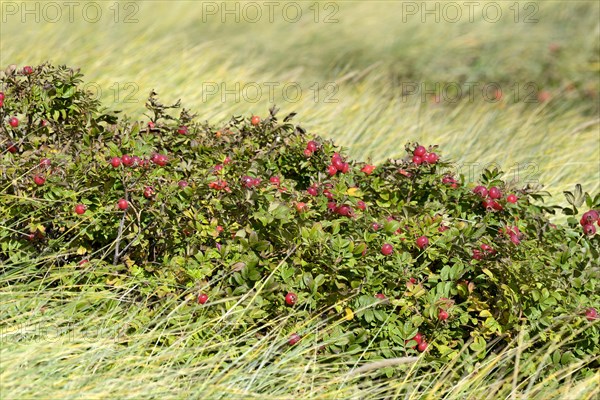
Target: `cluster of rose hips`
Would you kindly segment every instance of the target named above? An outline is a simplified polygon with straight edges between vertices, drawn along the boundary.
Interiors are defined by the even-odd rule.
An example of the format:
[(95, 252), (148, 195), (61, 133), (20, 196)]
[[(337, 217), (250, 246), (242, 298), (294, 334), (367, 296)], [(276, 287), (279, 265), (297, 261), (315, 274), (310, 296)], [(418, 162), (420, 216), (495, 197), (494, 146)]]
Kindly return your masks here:
[(261, 179), (259, 178), (255, 178), (248, 176), (243, 176), (241, 179), (242, 183), (246, 188), (251, 189), (257, 186), (261, 183)]
[[(477, 194), (483, 199), (482, 204), (485, 209), (489, 211), (499, 211), (503, 210), (503, 206), (497, 201), (502, 198), (502, 193), (499, 188), (495, 187), (495, 186), (488, 189), (484, 186), (478, 185), (473, 189), (473, 193)], [(506, 198), (507, 203), (517, 203), (518, 199), (515, 194), (509, 194)]]
[(417, 165), (420, 165), (424, 163), (429, 164), (436, 164), (439, 159), (439, 157), (436, 153), (432, 152), (428, 152), (424, 146), (418, 145), (413, 151), (412, 162)]
[(305, 157), (311, 157), (315, 151), (316, 152), (319, 148), (319, 144), (315, 141), (312, 141), (312, 140), (308, 142), (305, 149), (303, 153), (304, 153)]
[[(45, 185), (46, 178), (40, 174), (36, 174), (33, 179), (35, 184), (39, 186)], [(47, 169), (51, 167), (52, 163), (50, 159), (46, 158), (42, 158), (39, 163), (39, 167), (43, 169)], [(77, 204), (74, 208), (74, 213), (81, 215), (86, 212), (87, 208), (84, 204)]]
[(3, 107), (3, 103), (5, 98), (5, 96), (3, 92), (0, 92), (0, 107)]
[(209, 188), (216, 190), (224, 190), (227, 192), (231, 192), (231, 190), (228, 186), (228, 185), (227, 181), (220, 179), (217, 180), (209, 183)]
[(350, 217), (354, 217), (355, 215), (353, 209), (348, 205), (344, 204), (338, 205), (337, 203), (333, 202), (328, 202), (328, 206), (327, 207), (329, 211), (339, 215), (342, 216)]
[(423, 352), (428, 348), (428, 344), (425, 338), (421, 333), (417, 332), (417, 333), (414, 337), (409, 340), (408, 340), (404, 343), (407, 343), (413, 340), (417, 343), (413, 348), (416, 347), (421, 352)]
[(368, 164), (361, 168), (361, 172), (365, 173), (366, 175), (370, 175), (376, 168), (376, 166)]
[(339, 172), (343, 173), (347, 173), (349, 171), (350, 167), (348, 163), (344, 162), (340, 154), (336, 152), (337, 153), (334, 153), (331, 160), (331, 164), (329, 165), (327, 170), (329, 175), (332, 176), (336, 175)]
[(442, 183), (448, 185), (452, 188), (455, 189), (458, 187), (458, 183), (455, 178), (449, 175), (447, 175), (442, 178)]
[(520, 242), (523, 238), (523, 234), (520, 232), (518, 227), (516, 226), (507, 226), (505, 229), (501, 228), (499, 229), (499, 233), (505, 234), (509, 236), (510, 240), (516, 245), (520, 244)]
[[(421, 236), (416, 239), (416, 245), (421, 249), (422, 249), (426, 248), (429, 244), (429, 239), (425, 236)], [(388, 256), (392, 254), (394, 250), (392, 245), (388, 243), (385, 243), (381, 248), (380, 252), (385, 256)], [(380, 224), (374, 223), (373, 222), (372, 227), (374, 230), (378, 230), (380, 228)], [(400, 229), (396, 232), (400, 231)]]
[(133, 156), (126, 154), (120, 157), (113, 157), (110, 162), (113, 168), (117, 168), (122, 165), (134, 168), (138, 167), (149, 168), (150, 166), (150, 162), (160, 166), (164, 166), (168, 164), (168, 158), (165, 154), (154, 153), (149, 160), (147, 159), (142, 159), (137, 156)]
[(488, 256), (496, 254), (496, 250), (495, 250), (490, 246), (487, 244), (481, 244), (479, 249), (474, 249), (473, 252), (472, 258), (476, 260), (481, 260), (487, 257)]
[(600, 214), (595, 210), (590, 210), (583, 214), (580, 223), (583, 228), (584, 233), (589, 236), (593, 236), (596, 232), (596, 228), (593, 226), (595, 221), (599, 227), (600, 225)]

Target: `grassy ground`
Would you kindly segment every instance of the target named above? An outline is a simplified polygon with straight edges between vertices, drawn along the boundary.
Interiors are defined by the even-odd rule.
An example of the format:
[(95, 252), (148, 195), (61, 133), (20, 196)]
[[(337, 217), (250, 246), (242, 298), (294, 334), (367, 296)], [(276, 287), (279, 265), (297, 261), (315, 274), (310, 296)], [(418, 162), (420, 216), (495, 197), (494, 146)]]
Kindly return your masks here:
[[(574, 383), (569, 377), (592, 359), (581, 359), (544, 379), (536, 380), (536, 375), (551, 363), (553, 353), (579, 334), (567, 335), (561, 341), (545, 345), (532, 357), (523, 357), (524, 350), (538, 339), (515, 338), (515, 346), (481, 360), (472, 360), (456, 365), (451, 363), (435, 374), (424, 372), (427, 363), (421, 358), (402, 360), (395, 359), (382, 366), (369, 363), (364, 367), (333, 362), (326, 364), (317, 362), (317, 350), (323, 338), (314, 320), (304, 323), (314, 331), (291, 350), (286, 344), (285, 321), (274, 321), (269, 334), (253, 347), (240, 348), (238, 344), (244, 338), (228, 335), (226, 326), (218, 321), (203, 321), (201, 313), (195, 320), (175, 330), (166, 323), (186, 313), (193, 296), (174, 299), (162, 309), (150, 314), (144, 311), (143, 302), (134, 303), (94, 286), (82, 293), (75, 287), (62, 285), (60, 293), (51, 289), (50, 279), (37, 279), (28, 284), (9, 287), (3, 285), (12, 277), (8, 273), (1, 282), (4, 288), (0, 294), (0, 320), (3, 324), (0, 375), (3, 399), (52, 398), (60, 399), (105, 398), (139, 399), (144, 398), (277, 399), (307, 398), (322, 399), (404, 398), (409, 399), (465, 399), (496, 398), (576, 400), (593, 399), (600, 394), (597, 373)], [(192, 345), (195, 331), (215, 330), (214, 339), (199, 346)], [(391, 376), (374, 380), (372, 373), (387, 369)], [(169, 337), (178, 337), (168, 346), (155, 346)], [(253, 335), (257, 332), (250, 326), (247, 335)]]
[[(286, 22), (279, 5), (270, 23), (266, 6), (259, 2), (263, 16), (257, 24), (243, 21), (254, 16), (246, 3), (240, 3), (239, 24), (221, 9), (209, 14), (220, 2), (95, 2), (104, 8), (97, 22), (90, 8), (85, 21), (80, 4), (69, 23), (68, 8), (62, 8), (60, 22), (48, 22), (56, 13), (39, 3), (39, 23), (32, 14), (21, 15), (22, 2), (1, 2), (0, 65), (26, 65), (47, 61), (81, 67), (90, 85), (108, 107), (124, 109), (130, 116), (140, 117), (148, 91), (155, 88), (167, 103), (181, 98), (185, 105), (213, 123), (235, 114), (265, 113), (273, 101), (286, 112), (296, 111), (305, 127), (348, 147), (354, 156), (379, 161), (402, 154), (406, 140), (441, 145), (443, 155), (459, 161), (467, 178), (494, 162), (522, 182), (538, 181), (554, 194), (581, 182), (590, 193), (600, 190), (599, 69), (600, 6), (595, 2), (500, 2), (504, 17), (495, 23), (483, 20), (481, 7), (475, 9), (474, 21), (470, 23), (466, 9), (457, 24), (430, 16), (410, 15), (407, 2), (301, 2), (302, 16), (298, 22)], [(552, 380), (517, 386), (514, 382), (544, 363), (543, 353), (532, 366), (524, 360), (514, 375), (503, 369), (503, 364), (519, 358), (519, 347), (470, 366), (448, 366), (447, 372), (435, 376), (421, 375), (416, 367), (374, 385), (339, 374), (334, 366), (324, 367), (315, 362), (314, 346), (307, 342), (293, 351), (279, 352), (277, 330), (258, 347), (238, 355), (235, 336), (205, 346), (212, 351), (184, 347), (186, 337), (166, 348), (148, 346), (165, 335), (158, 312), (154, 321), (142, 321), (137, 306), (92, 288), (81, 294), (69, 287), (56, 288), (30, 270), (31, 282), (23, 287), (8, 286), (8, 275), (0, 279), (0, 321), (2, 344), (0, 351), (0, 397), (7, 399), (41, 398), (132, 398), (185, 397), (224, 398), (381, 398), (385, 392), (408, 398), (471, 398), (586, 399), (598, 395), (597, 374), (584, 383), (556, 385)], [(495, 85), (503, 90), (502, 100), (491, 102), (477, 89), (472, 97), (455, 102), (445, 101), (455, 84)], [(406, 94), (406, 90), (422, 86), (441, 89), (442, 101), (437, 103), (432, 94)], [(123, 333), (131, 326), (139, 326), (133, 339), (122, 341)], [(186, 327), (186, 332), (215, 327), (206, 323)], [(450, 376), (452, 370), (466, 371), (460, 380)], [(537, 99), (541, 91), (549, 92), (549, 100)], [(567, 377), (575, 366), (558, 373)], [(295, 17), (292, 8), (285, 18)]]

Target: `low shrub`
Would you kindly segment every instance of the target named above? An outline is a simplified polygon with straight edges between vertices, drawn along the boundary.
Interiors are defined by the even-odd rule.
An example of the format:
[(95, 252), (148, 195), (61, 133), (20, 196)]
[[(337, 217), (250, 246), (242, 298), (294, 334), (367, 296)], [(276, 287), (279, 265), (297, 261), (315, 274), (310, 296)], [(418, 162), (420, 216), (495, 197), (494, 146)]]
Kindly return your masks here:
[[(275, 107), (265, 116), (234, 117), (219, 126), (200, 121), (190, 110), (161, 103), (153, 91), (147, 100), (148, 115), (137, 121), (104, 108), (81, 87), (82, 75), (69, 67), (45, 64), (29, 69), (8, 68), (1, 77), (2, 99), (0, 105), (1, 186), (0, 269), (4, 272), (33, 268), (37, 276), (58, 276), (54, 285), (102, 284), (115, 291), (134, 282), (138, 296), (153, 296), (147, 307), (158, 308), (164, 299), (187, 295), (188, 318), (217, 318), (243, 332), (247, 326), (266, 326), (274, 319), (286, 319), (291, 331), (283, 346), (296, 345), (311, 333), (300, 330), (304, 321), (322, 318), (326, 338), (319, 351), (350, 359), (371, 359), (424, 354), (434, 366), (466, 355), (464, 347), (478, 357), (507, 345), (521, 332), (526, 338), (542, 334), (540, 343), (558, 341), (565, 335), (582, 332), (552, 360), (557, 367), (600, 352), (596, 309), (600, 303), (598, 214), (600, 195), (591, 196), (579, 187), (566, 194), (569, 208), (544, 204), (548, 193), (504, 179), (503, 171), (485, 170), (476, 185), (453, 173), (453, 163), (435, 146), (407, 143), (404, 156), (376, 166), (349, 158), (333, 142), (311, 134), (292, 122), (295, 113), (280, 118)], [(558, 211), (570, 216), (566, 224), (553, 224), (550, 219)], [(202, 343), (202, 337), (216, 332), (196, 332), (196, 343)], [(32, 275), (16, 275), (14, 279), (31, 279)]]

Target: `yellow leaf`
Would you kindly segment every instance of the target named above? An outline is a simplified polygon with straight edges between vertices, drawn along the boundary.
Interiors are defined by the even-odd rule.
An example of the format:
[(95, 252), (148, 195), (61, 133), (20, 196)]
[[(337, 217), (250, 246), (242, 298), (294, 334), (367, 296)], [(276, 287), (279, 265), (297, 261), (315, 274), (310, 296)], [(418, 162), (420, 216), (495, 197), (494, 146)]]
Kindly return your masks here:
[(359, 188), (353, 187), (352, 187), (347, 190), (347, 195), (354, 197), (361, 197), (362, 195), (362, 193)]
[(87, 253), (87, 249), (85, 247), (81, 246), (77, 249), (77, 252), (75, 252), (79, 255), (82, 255), (86, 253)]
[(492, 314), (487, 310), (482, 310), (479, 314), (480, 317), (492, 317)]
[(483, 267), (482, 272), (491, 278), (494, 278), (494, 276), (492, 272), (488, 269)]
[(354, 318), (354, 314), (352, 310), (349, 308), (345, 308), (345, 319), (349, 321), (353, 319)]

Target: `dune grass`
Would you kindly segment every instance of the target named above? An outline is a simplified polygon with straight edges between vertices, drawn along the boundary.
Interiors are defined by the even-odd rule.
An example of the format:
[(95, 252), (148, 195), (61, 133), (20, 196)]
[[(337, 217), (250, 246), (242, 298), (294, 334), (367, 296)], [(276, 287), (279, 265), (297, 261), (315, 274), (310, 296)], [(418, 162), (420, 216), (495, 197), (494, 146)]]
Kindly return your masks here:
[[(293, 24), (276, 17), (272, 24), (265, 18), (255, 24), (206, 16), (194, 1), (138, 1), (132, 9), (123, 8), (116, 24), (110, 2), (100, 2), (104, 17), (92, 24), (76, 13), (72, 24), (66, 17), (55, 23), (10, 15), (2, 8), (0, 66), (51, 63), (82, 67), (90, 90), (96, 91), (104, 104), (140, 119), (147, 94), (154, 88), (167, 103), (181, 98), (185, 106), (212, 122), (227, 120), (231, 114), (264, 114), (273, 101), (286, 112), (298, 112), (299, 121), (308, 129), (348, 147), (354, 157), (378, 161), (403, 154), (403, 144), (409, 140), (441, 145), (442, 155), (458, 161), (468, 181), (475, 181), (477, 173), (494, 162), (521, 183), (538, 181), (554, 195), (581, 182), (590, 193), (600, 190), (599, 67), (600, 6), (595, 2), (535, 2), (537, 23), (515, 22), (508, 3), (501, 3), (506, 17), (495, 23), (463, 19), (458, 23), (422, 21), (419, 15), (402, 20), (402, 2), (337, 2), (336, 23), (323, 23), (328, 2), (301, 2), (305, 18)], [(594, 360), (588, 359), (566, 366), (545, 380), (534, 380), (536, 369), (545, 367), (550, 354), (563, 343), (549, 344), (534, 357), (522, 359), (522, 350), (532, 342), (520, 341), (501, 352), (463, 365), (449, 365), (434, 375), (422, 372), (423, 359), (389, 368), (392, 377), (373, 379), (369, 372), (348, 376), (351, 365), (318, 362), (319, 326), (314, 320), (305, 322), (315, 333), (292, 349), (286, 348), (286, 321), (274, 321), (268, 335), (252, 348), (240, 349), (240, 337), (228, 336), (226, 329), (202, 347), (188, 344), (197, 330), (218, 329), (219, 321), (188, 321), (176, 327), (164, 323), (190, 308), (190, 297), (171, 299), (170, 305), (149, 316), (142, 311), (147, 299), (130, 299), (127, 286), (116, 292), (92, 285), (82, 288), (61, 284), (59, 271), (40, 276), (34, 266), (3, 265), (5, 273), (0, 279), (0, 397), (4, 399), (156, 398), (265, 399), (435, 398), (454, 399), (505, 398), (518, 399), (592, 399), (599, 395), (597, 372), (578, 382), (569, 377)], [(505, 97), (492, 103), (479, 92), (471, 99), (436, 103), (431, 95), (402, 93), (411, 84), (442, 88), (465, 82), (500, 85)], [(282, 91), (285, 84), (301, 88), (301, 97)], [(538, 101), (537, 90), (551, 93), (550, 101)], [(134, 9), (137, 22), (125, 23), (125, 14)], [(316, 24), (310, 7), (316, 6), (322, 11)], [(14, 284), (16, 274), (28, 278), (28, 283)], [(179, 337), (166, 346), (155, 345), (167, 338)], [(263, 90), (257, 101), (254, 87)], [(249, 327), (248, 335), (256, 334), (256, 327)], [(269, 85), (275, 88), (271, 99)]]
[[(576, 338), (578, 332), (567, 335), (559, 342), (549, 342), (529, 357), (525, 350), (540, 338), (517, 337), (509, 347), (480, 360), (470, 359), (448, 364), (435, 373), (427, 372), (427, 362), (421, 357), (387, 360), (365, 360), (359, 365), (333, 359), (326, 363), (319, 362), (318, 349), (324, 342), (322, 331), (326, 325), (315, 320), (305, 321), (299, 328), (309, 332), (296, 347), (286, 346), (289, 328), (286, 319), (273, 321), (267, 333), (253, 346), (241, 347), (244, 337), (230, 335), (227, 322), (202, 319), (202, 311), (189, 293), (165, 302), (161, 308), (149, 313), (146, 308), (150, 298), (136, 299), (129, 295), (136, 288), (127, 284), (110, 291), (105, 286), (89, 285), (82, 291), (81, 287), (62, 285), (59, 291), (54, 288), (56, 281), (74, 272), (57, 272), (33, 279), (29, 282), (10, 285), (15, 275), (5, 273), (0, 294), (1, 351), (2, 363), (0, 370), (2, 398), (44, 398), (50, 399), (117, 398), (129, 399), (198, 397), (216, 399), (244, 398), (278, 399), (299, 398), (335, 399), (396, 397), (410, 399), (433, 398), (457, 399), (502, 398), (535, 399), (592, 399), (600, 393), (597, 383), (598, 372), (588, 371), (587, 378), (572, 381), (571, 376), (600, 358), (596, 356), (577, 360), (542, 378), (537, 375), (551, 364), (552, 354)], [(194, 342), (194, 334), (202, 330), (215, 331), (214, 338), (200, 344)], [(248, 327), (246, 335), (252, 336), (265, 331), (261, 327)], [(192, 312), (199, 314), (194, 320), (181, 317)], [(177, 326), (172, 320), (186, 321)], [(172, 338), (166, 346), (165, 338)]]
[[(403, 154), (402, 144), (409, 140), (441, 145), (444, 155), (466, 165), (464, 173), (495, 163), (522, 181), (538, 181), (554, 194), (580, 183), (592, 193), (600, 188), (599, 83), (597, 77), (600, 70), (598, 4), (593, 2), (539, 2), (525, 13), (525, 3), (518, 3), (521, 10), (518, 19), (508, 3), (501, 3), (504, 18), (494, 23), (484, 20), (480, 9), (471, 23), (467, 14), (456, 23), (432, 16), (409, 15), (402, 2), (340, 2), (336, 8), (325, 8), (329, 3), (301, 2), (304, 16), (296, 23), (286, 22), (282, 13), (275, 13), (271, 24), (266, 14), (255, 23), (249, 23), (248, 1), (239, 3), (239, 24), (221, 9), (208, 16), (206, 7), (188, 1), (127, 2), (138, 6), (121, 10), (116, 22), (111, 3), (103, 3), (102, 17), (94, 24), (76, 16), (71, 24), (64, 15), (58, 23), (34, 22), (33, 17), (7, 16), (2, 28), (1, 64), (32, 64), (48, 61), (82, 67), (90, 88), (108, 105), (140, 118), (148, 92), (155, 88), (166, 103), (181, 98), (184, 104), (211, 122), (224, 121), (234, 114), (264, 114), (273, 102), (286, 112), (296, 111), (305, 127), (348, 147), (352, 155), (377, 161)], [(466, 99), (436, 104), (427, 92), (438, 88), (438, 93), (452, 101), (455, 85), (460, 84)], [(482, 88), (500, 87), (504, 98), (493, 103)], [(549, 91), (551, 101), (538, 102), (538, 91)], [(424, 90), (411, 94), (402, 93), (416, 87)], [(137, 22), (125, 23), (126, 15)], [(468, 83), (474, 88), (469, 99)]]

